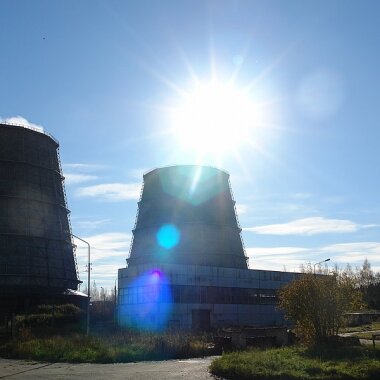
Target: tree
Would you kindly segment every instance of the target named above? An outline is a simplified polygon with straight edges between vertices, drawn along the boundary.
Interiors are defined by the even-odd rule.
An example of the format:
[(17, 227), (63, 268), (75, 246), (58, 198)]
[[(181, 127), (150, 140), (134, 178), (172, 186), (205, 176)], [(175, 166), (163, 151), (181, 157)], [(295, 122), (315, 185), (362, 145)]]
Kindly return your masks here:
[(362, 267), (359, 270), (358, 277), (358, 281), (360, 288), (367, 288), (375, 283), (375, 276), (371, 268), (371, 264), (369, 262), (367, 258), (366, 258), (363, 263)]
[(345, 271), (340, 272), (335, 271), (330, 275), (317, 275), (313, 274), (310, 267), (302, 277), (288, 284), (281, 289), (279, 293), (279, 307), (285, 310), (286, 316), (295, 323), (297, 331), (302, 338), (308, 341), (313, 341), (320, 342), (331, 336), (337, 335), (344, 322), (344, 313), (362, 308), (361, 293), (356, 287), (355, 280)]
[(366, 303), (370, 309), (380, 309), (380, 272), (374, 273), (372, 269), (371, 270), (371, 265), (367, 259), (365, 259), (361, 267), (357, 269), (357, 278), (358, 286), (363, 294), (363, 298)]

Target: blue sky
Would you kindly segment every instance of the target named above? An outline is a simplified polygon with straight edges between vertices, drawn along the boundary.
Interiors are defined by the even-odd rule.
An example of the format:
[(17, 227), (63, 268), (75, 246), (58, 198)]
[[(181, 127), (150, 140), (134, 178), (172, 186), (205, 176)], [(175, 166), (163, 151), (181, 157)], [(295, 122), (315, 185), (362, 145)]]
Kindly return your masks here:
[[(93, 247), (93, 276), (99, 286), (110, 287), (116, 278), (118, 268), (125, 265), (144, 171), (165, 165), (201, 163), (221, 167), (229, 172), (251, 268), (298, 270), (300, 264), (331, 258), (329, 265), (360, 265), (367, 257), (375, 270), (380, 270), (380, 217), (379, 190), (380, 180), (379, 125), (380, 83), (379, 14), (380, 4), (376, 1), (80, 1), (0, 0), (0, 47), (0, 118), (32, 123), (41, 126), (59, 140), (69, 206), (74, 233), (90, 241)], [(233, 82), (236, 89), (243, 88), (262, 117), (261, 125), (249, 132), (249, 138), (240, 138), (234, 149), (201, 155), (194, 144), (191, 149), (184, 147), (173, 128), (170, 111), (183, 102), (183, 93), (190, 93), (195, 79), (200, 83), (209, 83), (213, 77), (221, 83)], [(77, 255), (81, 279), (85, 279), (85, 250), (78, 244)], [(240, 134), (235, 125), (228, 132), (230, 137)], [(202, 136), (203, 130), (194, 129), (193, 134)]]

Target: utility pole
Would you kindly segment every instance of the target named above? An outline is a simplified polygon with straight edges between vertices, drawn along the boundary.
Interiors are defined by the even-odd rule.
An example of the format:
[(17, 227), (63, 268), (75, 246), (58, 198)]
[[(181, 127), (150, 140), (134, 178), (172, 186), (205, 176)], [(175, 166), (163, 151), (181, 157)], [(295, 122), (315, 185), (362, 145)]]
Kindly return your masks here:
[(114, 327), (116, 327), (117, 323), (117, 292), (116, 281), (117, 281), (115, 278), (114, 295)]
[(106, 307), (105, 293), (105, 289), (102, 287), (101, 287), (103, 295), (103, 322), (105, 327), (106, 315), (106, 309), (105, 305)]

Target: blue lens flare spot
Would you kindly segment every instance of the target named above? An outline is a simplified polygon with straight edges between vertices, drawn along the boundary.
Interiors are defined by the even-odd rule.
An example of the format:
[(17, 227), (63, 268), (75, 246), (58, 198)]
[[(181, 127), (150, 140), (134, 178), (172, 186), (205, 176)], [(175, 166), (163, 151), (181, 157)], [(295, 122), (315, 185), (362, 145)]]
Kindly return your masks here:
[(180, 239), (180, 231), (172, 224), (165, 224), (158, 230), (157, 235), (157, 240), (159, 245), (164, 248), (169, 249), (170, 249), (174, 247), (179, 243)]
[(168, 277), (159, 269), (152, 269), (142, 274), (131, 282), (123, 290), (125, 303), (120, 305), (120, 324), (128, 327), (150, 331), (163, 331), (166, 327), (171, 313), (173, 301), (170, 284)]

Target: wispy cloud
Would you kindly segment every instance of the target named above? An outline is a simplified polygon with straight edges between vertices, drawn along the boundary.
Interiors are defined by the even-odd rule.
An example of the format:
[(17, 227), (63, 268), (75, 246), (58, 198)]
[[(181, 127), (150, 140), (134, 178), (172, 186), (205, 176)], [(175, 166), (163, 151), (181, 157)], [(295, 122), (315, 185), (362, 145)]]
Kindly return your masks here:
[(362, 261), (366, 258), (371, 262), (379, 262), (380, 258), (380, 242), (355, 242), (353, 243), (347, 243), (335, 244), (323, 247), (322, 250), (327, 253), (334, 254), (333, 259), (338, 262), (351, 263)]
[(151, 169), (145, 168), (139, 168), (137, 169), (132, 169), (128, 171), (129, 176), (135, 179), (135, 180), (139, 180), (141, 181), (143, 177), (143, 174), (149, 171)]
[(349, 220), (337, 219), (330, 219), (322, 217), (310, 217), (308, 218), (298, 219), (291, 222), (279, 224), (274, 224), (255, 227), (244, 228), (245, 231), (254, 232), (258, 234), (279, 235), (313, 235), (327, 233), (344, 233), (355, 232), (363, 228), (375, 227), (378, 226), (374, 224), (366, 225), (360, 225)]
[(99, 234), (87, 237), (87, 238), (96, 249), (101, 250), (119, 250), (129, 249), (131, 238), (131, 234), (127, 233), (115, 232), (111, 232), (107, 233)]
[(299, 247), (264, 247), (246, 248), (246, 253), (249, 259), (250, 268), (254, 269), (277, 270), (281, 271), (285, 268), (290, 271), (299, 271), (301, 265), (306, 263), (311, 260), (306, 259), (311, 252), (309, 248)]
[(79, 163), (64, 163), (63, 166), (64, 171), (74, 171), (84, 173), (92, 172), (104, 169), (107, 167), (104, 165), (97, 164)]
[(237, 203), (236, 206), (236, 211), (238, 215), (246, 214), (248, 212), (249, 208), (249, 206), (245, 204)]
[(380, 242), (353, 242), (351, 243), (343, 243), (311, 248), (301, 247), (268, 247), (246, 248), (246, 252), (249, 258), (250, 268), (273, 270), (283, 270), (284, 266), (291, 271), (299, 269), (300, 265), (310, 263), (315, 263), (330, 257), (329, 265), (333, 265), (337, 264), (343, 268), (347, 263), (356, 266), (361, 266), (366, 257), (370, 262), (374, 270), (379, 270), (380, 266)]
[(138, 199), (140, 195), (141, 187), (141, 183), (132, 183), (128, 184), (118, 183), (109, 183), (105, 184), (100, 184), (91, 186), (81, 187), (76, 191), (76, 195), (80, 197), (90, 197), (108, 201), (116, 201), (131, 200)]
[[(90, 243), (91, 249), (91, 261), (95, 261), (100, 260), (105, 258), (110, 259), (118, 257), (123, 257), (127, 258), (128, 253), (131, 240), (131, 235), (126, 233), (114, 232), (106, 233), (89, 236), (83, 239)], [(78, 261), (87, 261), (87, 248), (79, 239), (74, 239), (74, 241), (77, 246), (77, 253)]]
[(19, 116), (15, 116), (7, 118), (0, 118), (0, 122), (3, 122), (12, 124), (21, 125), (28, 128), (35, 129), (41, 132), (45, 131), (44, 130), (42, 126), (34, 123), (29, 122), (26, 118), (23, 117), (18, 115)]
[(256, 257), (261, 256), (259, 257), (269, 256), (271, 257), (276, 256), (280, 256), (285, 255), (302, 253), (310, 251), (310, 249), (309, 248), (297, 247), (288, 247), (284, 246), (286, 247), (266, 247), (248, 248), (247, 247), (246, 252), (249, 257)]
[(276, 271), (300, 272), (301, 266), (305, 265), (306, 261), (299, 257), (289, 257), (279, 262), (278, 258), (269, 257), (265, 258), (258, 257), (260, 258), (253, 258), (249, 260), (249, 268), (252, 269)]
[(87, 219), (89, 220), (81, 219), (75, 219), (71, 218), (71, 221), (74, 227), (82, 229), (96, 229), (110, 222), (112, 220), (110, 219), (98, 219), (100, 220), (92, 219)]
[(85, 174), (71, 173), (64, 173), (65, 180), (65, 184), (68, 185), (76, 184), (85, 182), (97, 179), (98, 177), (94, 175)]
[[(94, 279), (99, 286), (109, 287), (114, 285), (114, 281), (117, 277), (117, 273), (118, 269), (126, 265), (125, 259), (128, 257), (131, 238), (131, 234), (120, 232), (111, 232), (109, 233), (97, 234), (84, 237), (84, 239), (90, 243), (91, 249), (91, 260), (92, 266), (91, 274), (92, 282)], [(76, 254), (78, 263), (79, 274), (81, 279), (85, 280), (87, 273), (87, 256), (88, 252), (85, 244), (77, 239), (74, 239), (75, 244), (77, 244)]]
[[(110, 263), (106, 264), (100, 264), (92, 265), (91, 276), (91, 286), (95, 282), (97, 286), (98, 290), (100, 290), (100, 287), (108, 288), (108, 291), (113, 288), (116, 282), (118, 274), (118, 269), (124, 266), (120, 263)], [(87, 273), (82, 272), (82, 278), (81, 278), (84, 283), (82, 285), (82, 292), (87, 285)], [(125, 267), (125, 260), (124, 265)]]
[(98, 284), (104, 284), (104, 282), (109, 282), (109, 280), (113, 280), (117, 278), (118, 272), (118, 270), (121, 266), (117, 264), (101, 264), (101, 265), (94, 266), (92, 271), (93, 279), (95, 279)]

